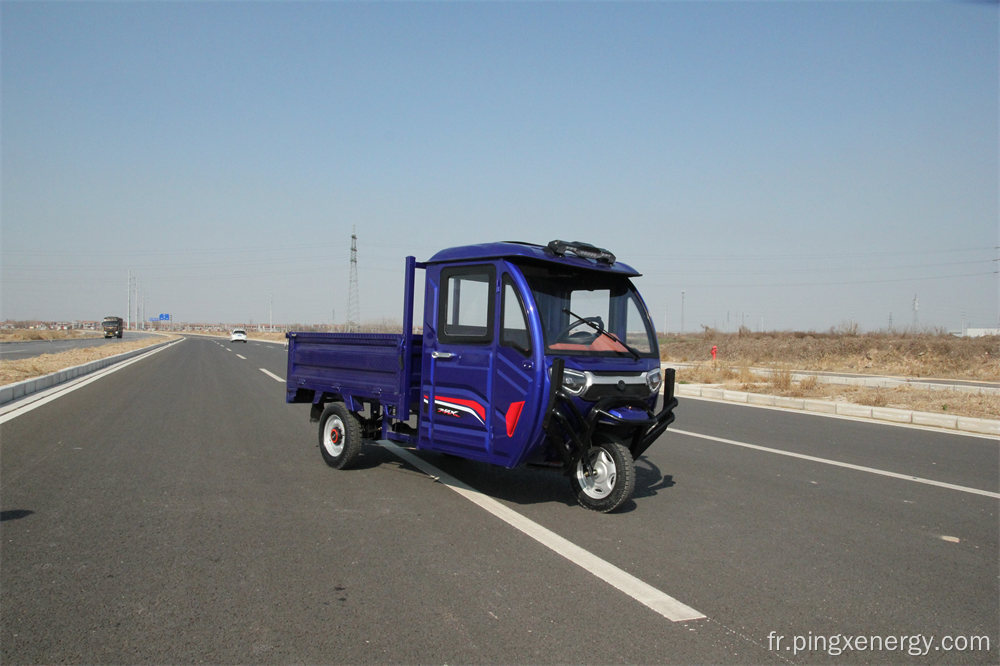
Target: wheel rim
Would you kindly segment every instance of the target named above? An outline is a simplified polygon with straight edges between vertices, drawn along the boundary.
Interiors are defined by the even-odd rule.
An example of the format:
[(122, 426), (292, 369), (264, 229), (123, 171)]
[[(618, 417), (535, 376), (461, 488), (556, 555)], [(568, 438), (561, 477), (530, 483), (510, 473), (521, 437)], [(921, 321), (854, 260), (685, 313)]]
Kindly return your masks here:
[(583, 493), (594, 499), (601, 499), (609, 496), (614, 488), (617, 476), (616, 466), (610, 455), (602, 448), (597, 448), (590, 453), (589, 460), (594, 473), (589, 476), (585, 476), (583, 462), (577, 464), (576, 479)]
[(324, 427), (323, 438), (323, 445), (326, 451), (330, 456), (336, 457), (340, 456), (344, 449), (344, 426), (343, 422), (339, 416), (334, 415), (328, 418)]

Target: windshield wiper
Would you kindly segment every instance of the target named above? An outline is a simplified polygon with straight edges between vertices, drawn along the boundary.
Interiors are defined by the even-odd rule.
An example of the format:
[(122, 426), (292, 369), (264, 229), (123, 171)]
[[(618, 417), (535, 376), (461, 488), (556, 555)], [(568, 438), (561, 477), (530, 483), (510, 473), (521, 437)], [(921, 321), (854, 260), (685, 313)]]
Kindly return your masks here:
[(633, 356), (635, 360), (639, 360), (641, 356), (639, 352), (618, 337), (601, 326), (571, 311), (567, 308), (563, 308), (563, 311), (571, 316), (576, 318), (579, 322), (583, 322), (602, 335), (621, 345)]

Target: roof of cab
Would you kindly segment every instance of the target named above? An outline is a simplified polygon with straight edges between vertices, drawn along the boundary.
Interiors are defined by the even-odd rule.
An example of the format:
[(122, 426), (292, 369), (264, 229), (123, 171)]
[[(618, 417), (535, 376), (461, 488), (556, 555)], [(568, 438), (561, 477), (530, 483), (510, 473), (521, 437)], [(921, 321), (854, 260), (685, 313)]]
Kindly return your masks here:
[[(547, 246), (515, 241), (505, 241), (455, 247), (444, 249), (436, 253), (425, 264), (460, 262), (499, 258), (510, 259), (523, 258), (532, 261), (550, 263), (634, 277), (641, 275), (629, 265), (615, 261), (614, 255), (609, 252), (584, 243), (566, 243), (562, 241), (554, 241)], [(577, 248), (584, 250), (595, 250), (601, 253), (601, 259), (586, 258), (572, 253)]]

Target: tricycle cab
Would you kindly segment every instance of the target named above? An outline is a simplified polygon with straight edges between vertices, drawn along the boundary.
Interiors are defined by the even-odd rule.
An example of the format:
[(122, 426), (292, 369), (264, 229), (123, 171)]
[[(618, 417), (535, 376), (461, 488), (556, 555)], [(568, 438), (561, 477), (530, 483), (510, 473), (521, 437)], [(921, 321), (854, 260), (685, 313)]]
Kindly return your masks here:
[(650, 429), (662, 421), (653, 414), (662, 380), (656, 339), (646, 307), (631, 281), (638, 273), (606, 251), (586, 244), (555, 241), (546, 247), (519, 243), (495, 243), (442, 250), (422, 266), (427, 270), (417, 447), (510, 467), (526, 463), (557, 463), (571, 470), (595, 441), (618, 441), (636, 457), (648, 446)]

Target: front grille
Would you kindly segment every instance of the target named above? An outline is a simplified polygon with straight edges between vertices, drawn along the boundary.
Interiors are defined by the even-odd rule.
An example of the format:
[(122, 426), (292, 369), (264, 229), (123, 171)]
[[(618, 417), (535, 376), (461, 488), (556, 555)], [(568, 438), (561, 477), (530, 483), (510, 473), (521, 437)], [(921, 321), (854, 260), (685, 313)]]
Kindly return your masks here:
[(582, 394), (583, 399), (594, 401), (604, 398), (615, 397), (644, 399), (649, 397), (651, 392), (642, 373), (629, 375), (613, 374), (602, 375), (594, 372), (592, 383)]

